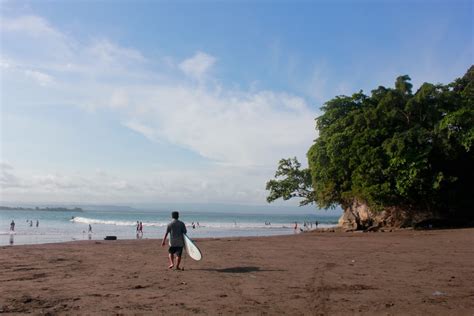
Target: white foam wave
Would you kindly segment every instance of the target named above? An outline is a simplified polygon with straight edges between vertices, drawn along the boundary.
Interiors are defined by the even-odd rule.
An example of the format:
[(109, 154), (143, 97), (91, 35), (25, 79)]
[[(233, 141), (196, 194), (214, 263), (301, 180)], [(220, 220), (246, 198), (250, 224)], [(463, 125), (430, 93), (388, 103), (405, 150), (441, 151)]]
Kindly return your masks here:
[[(206, 222), (199, 225), (195, 225), (195, 229), (207, 229), (230, 230), (239, 230), (246, 229), (250, 230), (255, 229), (293, 229), (293, 223), (274, 223), (266, 226), (264, 223), (246, 222)], [(83, 224), (99, 224), (103, 225), (126, 226), (130, 226), (134, 227), (137, 225), (136, 221), (112, 220), (106, 220), (93, 218), (79, 217), (74, 217), (71, 222)], [(169, 222), (143, 222), (143, 227), (166, 227)], [(326, 227), (331, 227), (336, 225), (330, 224), (321, 224), (317, 227), (321, 228)], [(192, 229), (192, 223), (185, 223), (188, 229)], [(298, 227), (304, 228), (299, 223)], [(314, 225), (311, 229), (317, 228)]]
[[(104, 220), (91, 218), (81, 217), (75, 217), (69, 221), (72, 221), (70, 222), (85, 224), (99, 224), (106, 225), (125, 226), (136, 226), (136, 221), (131, 221), (109, 220)], [(146, 223), (143, 223), (143, 226), (157, 226), (161, 227), (166, 225), (166, 223), (158, 222), (150, 222)]]

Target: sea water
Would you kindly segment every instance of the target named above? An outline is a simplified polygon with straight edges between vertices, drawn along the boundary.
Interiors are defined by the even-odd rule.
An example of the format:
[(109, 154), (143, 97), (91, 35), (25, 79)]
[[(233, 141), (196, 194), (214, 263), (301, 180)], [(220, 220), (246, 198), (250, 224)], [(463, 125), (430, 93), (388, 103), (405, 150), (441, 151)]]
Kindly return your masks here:
[[(121, 211), (101, 210), (65, 211), (25, 210), (0, 210), (0, 245), (36, 244), (80, 240), (101, 240), (106, 236), (115, 236), (119, 239), (161, 239), (164, 235), (167, 225), (171, 220), (169, 211), (133, 210)], [(317, 228), (314, 222), (318, 221), (318, 228), (335, 226), (338, 220), (337, 216), (326, 216), (319, 214), (252, 214), (220, 212), (181, 212), (180, 219), (186, 224), (190, 238), (208, 237), (212, 238), (223, 237), (283, 235)], [(136, 234), (137, 221), (141, 221), (143, 225), (143, 233)], [(13, 219), (15, 223), (15, 231), (10, 233), (10, 224)], [(90, 224), (93, 232), (88, 232)], [(295, 221), (298, 225), (295, 231)], [(37, 220), (39, 225), (36, 227)]]

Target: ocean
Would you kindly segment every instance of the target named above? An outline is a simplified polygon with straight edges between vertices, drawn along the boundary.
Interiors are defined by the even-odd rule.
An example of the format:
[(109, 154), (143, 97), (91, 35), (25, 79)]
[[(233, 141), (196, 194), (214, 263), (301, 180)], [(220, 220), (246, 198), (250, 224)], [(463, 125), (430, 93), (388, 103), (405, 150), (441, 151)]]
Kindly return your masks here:
[[(51, 243), (79, 240), (103, 240), (105, 236), (115, 236), (119, 239), (161, 239), (164, 235), (167, 223), (171, 220), (169, 211), (133, 210), (85, 210), (81, 212), (73, 211), (17, 210), (0, 210), (0, 245), (13, 245)], [(193, 212), (180, 212), (180, 218), (188, 228), (188, 235), (192, 238), (208, 237), (213, 238), (247, 236), (264, 236), (294, 234), (295, 221), (298, 225), (297, 233), (300, 229), (308, 230), (316, 228), (315, 222), (318, 221), (318, 227), (331, 227), (337, 224), (338, 217), (317, 214), (266, 214), (229, 213), (225, 212)], [(143, 234), (136, 234), (137, 221), (141, 221), (143, 225)], [(9, 232), (12, 219), (15, 223), (15, 229), (14, 233)], [(92, 232), (88, 232), (91, 224)], [(303, 226), (306, 221), (307, 227)]]

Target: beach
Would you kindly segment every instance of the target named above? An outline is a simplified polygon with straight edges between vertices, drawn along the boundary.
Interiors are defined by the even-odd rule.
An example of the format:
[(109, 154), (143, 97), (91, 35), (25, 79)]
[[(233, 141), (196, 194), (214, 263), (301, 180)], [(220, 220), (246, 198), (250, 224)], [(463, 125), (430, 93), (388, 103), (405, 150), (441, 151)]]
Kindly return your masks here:
[(203, 261), (194, 261), (188, 257), (183, 258), (184, 271), (167, 270), (167, 248), (160, 246), (161, 240), (155, 239), (106, 241), (96, 240), (36, 245), (0, 246), (0, 313), (67, 314), (219, 314), (352, 315), (474, 315), (474, 229), (420, 231), (406, 230), (373, 233), (313, 232), (283, 236), (200, 239), (196, 241), (203, 254)]
[[(62, 211), (46, 211), (26, 210), (20, 211), (0, 209), (0, 246), (8, 245), (39, 244), (86, 240), (102, 240), (104, 236), (111, 235), (117, 236), (119, 240), (130, 239), (153, 239), (162, 238), (167, 225), (170, 221), (170, 211), (148, 210), (109, 210), (85, 210), (80, 212)], [(186, 225), (191, 238), (207, 238), (265, 236), (293, 234), (296, 221), (299, 229), (308, 230), (315, 229), (317, 221), (319, 229), (337, 226), (338, 216), (323, 212), (304, 214), (293, 214), (289, 209), (286, 214), (257, 214), (239, 213), (222, 211), (206, 212), (189, 212), (183, 211), (180, 218)], [(143, 222), (143, 234), (137, 234), (137, 222)], [(9, 230), (12, 220), (16, 223), (14, 235)], [(89, 225), (91, 226), (93, 232), (89, 234)]]

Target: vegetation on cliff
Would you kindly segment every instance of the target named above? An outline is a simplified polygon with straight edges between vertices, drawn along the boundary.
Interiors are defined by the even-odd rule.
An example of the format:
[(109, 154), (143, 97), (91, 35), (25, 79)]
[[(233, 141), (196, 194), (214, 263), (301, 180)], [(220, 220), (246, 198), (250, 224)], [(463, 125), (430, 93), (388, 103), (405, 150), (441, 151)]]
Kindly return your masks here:
[(322, 108), (323, 114), (316, 119), (316, 125), (319, 135), (307, 153), (309, 168), (303, 169), (296, 158), (281, 159), (274, 180), (267, 181), (268, 203), (280, 198), (302, 197), (301, 204), (316, 203), (319, 207), (326, 208), (340, 204), (344, 209), (356, 201), (363, 201), (374, 213), (392, 207), (417, 211), (433, 211), (452, 214), (466, 214), (474, 203), (472, 184), (474, 173), (474, 65), (464, 76), (447, 85), (425, 83), (413, 94), (409, 76), (397, 77), (394, 89), (380, 86), (367, 95), (361, 91), (350, 96), (338, 96), (327, 102)]

